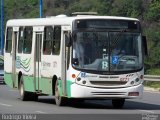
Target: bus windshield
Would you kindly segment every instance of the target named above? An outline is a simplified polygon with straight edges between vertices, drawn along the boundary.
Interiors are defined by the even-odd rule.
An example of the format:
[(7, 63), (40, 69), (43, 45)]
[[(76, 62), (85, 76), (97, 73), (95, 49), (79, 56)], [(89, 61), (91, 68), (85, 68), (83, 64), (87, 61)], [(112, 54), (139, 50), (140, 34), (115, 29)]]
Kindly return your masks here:
[(74, 68), (77, 68), (83, 70), (104, 71), (109, 72), (109, 71), (113, 72), (126, 71), (135, 71), (141, 69), (143, 64), (142, 61), (142, 52), (141, 33), (137, 32), (125, 31), (126, 32), (118, 31), (84, 31), (82, 32), (80, 31), (75, 33), (73, 40), (72, 64)]

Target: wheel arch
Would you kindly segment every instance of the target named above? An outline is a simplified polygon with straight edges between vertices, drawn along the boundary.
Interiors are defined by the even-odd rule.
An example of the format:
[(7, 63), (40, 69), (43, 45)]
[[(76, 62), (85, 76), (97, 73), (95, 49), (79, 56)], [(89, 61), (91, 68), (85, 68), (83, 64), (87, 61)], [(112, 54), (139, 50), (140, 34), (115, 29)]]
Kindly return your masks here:
[(58, 78), (56, 75), (53, 75), (52, 80), (52, 92), (54, 96), (55, 94), (55, 85)]
[(19, 70), (18, 77), (18, 90), (20, 87), (20, 81), (22, 76), (22, 72), (20, 71)]

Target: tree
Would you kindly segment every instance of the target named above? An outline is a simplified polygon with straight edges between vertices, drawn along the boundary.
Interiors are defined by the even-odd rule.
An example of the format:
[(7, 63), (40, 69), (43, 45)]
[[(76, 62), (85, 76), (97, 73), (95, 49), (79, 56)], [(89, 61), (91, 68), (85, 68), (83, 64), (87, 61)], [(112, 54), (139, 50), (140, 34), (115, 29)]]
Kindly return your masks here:
[(146, 19), (152, 21), (159, 21), (160, 19), (160, 1), (158, 0), (154, 0), (149, 6), (149, 7), (146, 13)]
[(114, 0), (114, 2), (112, 4), (112, 10), (110, 11), (112, 15), (122, 16), (133, 17), (139, 17), (141, 13), (141, 7), (142, 1), (140, 0), (133, 0), (135, 1), (131, 0), (120, 0), (122, 1), (118, 0)]

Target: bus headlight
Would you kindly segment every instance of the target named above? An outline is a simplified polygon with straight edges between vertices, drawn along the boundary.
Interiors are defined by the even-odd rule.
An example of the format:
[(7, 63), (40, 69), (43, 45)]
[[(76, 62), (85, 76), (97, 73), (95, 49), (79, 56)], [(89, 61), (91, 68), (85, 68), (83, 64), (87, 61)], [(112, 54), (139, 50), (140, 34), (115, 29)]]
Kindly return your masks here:
[(130, 82), (130, 84), (136, 86), (134, 85), (139, 85), (141, 82), (142, 81), (138, 78), (134, 79), (136, 80)]
[(139, 77), (138, 79), (137, 77), (135, 80), (136, 83), (140, 81)]
[(82, 79), (79, 77), (78, 76), (77, 81), (80, 81)]

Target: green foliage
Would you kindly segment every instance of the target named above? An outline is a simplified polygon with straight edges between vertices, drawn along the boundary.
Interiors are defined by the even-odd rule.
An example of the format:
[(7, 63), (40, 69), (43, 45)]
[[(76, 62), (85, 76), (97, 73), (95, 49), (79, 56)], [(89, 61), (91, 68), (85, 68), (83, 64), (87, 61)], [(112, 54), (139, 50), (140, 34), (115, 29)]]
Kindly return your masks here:
[[(26, 17), (28, 18), (33, 17), (37, 17), (40, 15), (36, 13), (38, 13), (39, 8), (38, 7), (38, 2), (40, 1), (36, 0), (5, 0), (4, 3), (5, 8), (4, 6), (5, 14), (5, 19), (22, 18)], [(36, 10), (37, 12), (35, 12)]]
[(160, 20), (160, 1), (156, 0), (158, 1), (152, 1), (154, 2), (150, 4), (149, 7), (149, 8), (146, 13), (146, 18), (147, 20), (156, 21)]
[[(64, 14), (71, 15), (71, 13), (76, 12), (80, 12), (84, 11), (87, 12), (91, 11), (98, 12), (99, 15), (123, 16), (139, 18), (142, 25), (142, 29), (143, 27), (144, 34), (147, 38), (148, 44), (148, 49), (149, 55), (145, 60), (146, 72), (152, 74), (159, 74), (159, 70), (154, 70), (160, 68), (160, 22), (159, 24), (160, 18), (160, 0), (43, 0), (43, 16), (52, 16), (60, 14)], [(4, 0), (5, 6), (4, 11), (5, 9), (5, 22), (9, 19), (26, 18), (32, 18), (39, 17), (39, 0)], [(154, 73), (151, 73), (153, 69)]]
[(77, 12), (86, 12), (87, 10), (87, 12), (91, 11), (98, 12), (98, 8), (99, 9), (101, 5), (99, 1), (100, 0), (86, 0), (88, 1), (84, 0), (79, 0), (75, 2), (70, 4), (68, 13)]
[(141, 7), (142, 1), (140, 0), (114, 0), (113, 4), (112, 5), (112, 10), (110, 12), (114, 15), (123, 16), (134, 17), (138, 17), (141, 13)]
[(160, 82), (147, 81), (145, 81), (144, 84), (144, 86), (154, 88), (160, 88)]

